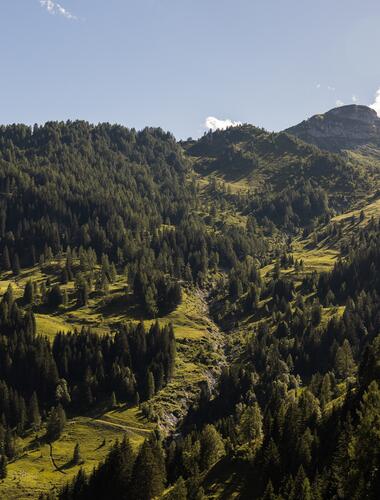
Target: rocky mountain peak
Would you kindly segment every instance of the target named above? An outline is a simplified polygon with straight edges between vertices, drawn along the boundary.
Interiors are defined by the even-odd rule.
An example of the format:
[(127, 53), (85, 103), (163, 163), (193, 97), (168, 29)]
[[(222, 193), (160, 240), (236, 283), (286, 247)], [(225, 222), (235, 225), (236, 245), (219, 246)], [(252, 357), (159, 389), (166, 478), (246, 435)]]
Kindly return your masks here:
[(348, 105), (335, 108), (323, 114), (315, 115), (309, 119), (304, 121), (297, 125), (289, 128), (285, 131), (296, 136), (305, 141), (316, 145), (321, 148), (333, 151), (338, 151), (344, 149), (354, 149), (366, 145), (371, 144), (380, 146), (380, 119), (374, 110), (366, 106), (360, 105)]

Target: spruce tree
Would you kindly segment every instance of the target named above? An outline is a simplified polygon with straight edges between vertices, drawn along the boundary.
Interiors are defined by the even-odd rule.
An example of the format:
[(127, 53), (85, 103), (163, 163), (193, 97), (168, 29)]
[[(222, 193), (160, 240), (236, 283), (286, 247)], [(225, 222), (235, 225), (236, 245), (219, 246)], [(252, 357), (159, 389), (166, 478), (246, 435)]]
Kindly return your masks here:
[(112, 391), (110, 399), (110, 408), (115, 408), (117, 404), (117, 401), (116, 396), (114, 391)]
[(254, 402), (254, 404), (245, 408), (240, 418), (240, 422), (237, 430), (238, 434), (238, 438), (242, 449), (247, 453), (249, 457), (253, 458), (253, 457), (261, 446), (263, 441), (263, 422), (261, 410), (258, 404)]
[(4, 480), (7, 476), (7, 459), (6, 455), (0, 455), (0, 479)]
[(151, 318), (155, 318), (158, 312), (158, 309), (156, 299), (156, 292), (154, 287), (153, 286), (149, 286), (146, 291), (144, 297), (145, 307), (147, 315)]
[(265, 491), (262, 497), (261, 496), (261, 500), (277, 500), (278, 497), (275, 494), (273, 485), (271, 480), (269, 480), (266, 487)]
[(312, 500), (312, 494), (309, 480), (304, 471), (304, 469), (301, 464), (298, 470), (297, 474), (295, 478), (293, 488), (289, 500)]
[(63, 304), (63, 296), (60, 288), (58, 284), (55, 284), (51, 289), (48, 294), (48, 303), (49, 307), (56, 308)]
[(155, 382), (154, 377), (151, 371), (149, 370), (147, 373), (147, 389), (146, 393), (147, 395), (147, 399), (149, 399), (153, 397), (155, 393)]
[(46, 433), (47, 439), (51, 441), (59, 438), (63, 430), (66, 423), (66, 415), (63, 408), (60, 404), (56, 407), (53, 407), (50, 411), (49, 416), (47, 422)]
[(132, 494), (134, 499), (139, 500), (150, 500), (159, 495), (163, 492), (166, 480), (163, 457), (158, 445), (154, 437), (144, 440), (143, 446), (142, 444), (134, 466), (132, 480)]
[(39, 407), (38, 400), (36, 392), (33, 392), (29, 404), (29, 419), (32, 425), (35, 429), (39, 428), (41, 424), (41, 417)]
[(222, 439), (220, 435), (212, 424), (208, 424), (210, 425), (206, 425), (201, 434), (200, 440), (201, 446), (201, 465), (203, 470), (207, 470), (213, 466), (225, 453), (224, 444)]
[(13, 273), (17, 276), (20, 274), (21, 270), (20, 262), (19, 257), (17, 253), (15, 253), (13, 257), (12, 268)]
[(5, 455), (10, 459), (14, 458), (14, 457), (16, 453), (16, 446), (14, 434), (10, 428), (7, 428), (5, 435), (4, 446)]
[(73, 453), (73, 463), (76, 465), (83, 463), (83, 461), (81, 455), (79, 443), (76, 443)]
[(4, 270), (9, 271), (11, 268), (11, 263), (10, 258), (9, 251), (7, 246), (5, 246), (3, 250), (2, 261), (2, 265)]
[(344, 338), (343, 344), (338, 349), (336, 355), (335, 365), (337, 374), (342, 378), (346, 378), (352, 376), (354, 372), (355, 368), (355, 364), (352, 353), (350, 344), (348, 340)]
[(331, 400), (332, 396), (331, 383), (330, 376), (328, 373), (324, 375), (321, 387), (320, 395), (321, 407), (324, 408)]
[(31, 280), (29, 280), (26, 284), (24, 289), (23, 300), (24, 304), (29, 305), (29, 304), (33, 304), (34, 300), (34, 288), (33, 284)]
[(182, 476), (180, 476), (173, 487), (170, 491), (165, 497), (165, 500), (187, 500), (188, 497), (186, 484)]

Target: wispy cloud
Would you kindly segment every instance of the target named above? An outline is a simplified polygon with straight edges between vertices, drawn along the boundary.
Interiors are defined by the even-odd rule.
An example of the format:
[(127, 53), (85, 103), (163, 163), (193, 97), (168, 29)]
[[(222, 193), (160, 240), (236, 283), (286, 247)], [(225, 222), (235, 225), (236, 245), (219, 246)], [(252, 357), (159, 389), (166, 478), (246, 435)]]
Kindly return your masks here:
[(353, 103), (357, 103), (358, 99), (355, 95), (352, 95), (352, 101)]
[(380, 88), (379, 88), (376, 93), (375, 99), (374, 103), (370, 105), (371, 108), (375, 110), (378, 116), (380, 116)]
[(72, 14), (60, 4), (59, 3), (52, 0), (39, 0), (40, 2), (41, 7), (45, 8), (49, 13), (53, 15), (57, 14), (62, 16), (70, 20), (77, 20), (76, 16)]
[(339, 99), (337, 100), (336, 101), (336, 106), (339, 107), (344, 105), (344, 102)]
[(208, 117), (207, 117), (205, 121), (205, 125), (206, 129), (214, 131), (217, 130), (225, 130), (230, 127), (234, 127), (242, 125), (242, 123), (237, 121), (233, 121), (229, 119), (221, 120), (215, 117), (210, 116)]
[(327, 90), (330, 92), (335, 92), (336, 90), (336, 88), (330, 85), (320, 84), (322, 83), (318, 83), (315, 85), (316, 89)]

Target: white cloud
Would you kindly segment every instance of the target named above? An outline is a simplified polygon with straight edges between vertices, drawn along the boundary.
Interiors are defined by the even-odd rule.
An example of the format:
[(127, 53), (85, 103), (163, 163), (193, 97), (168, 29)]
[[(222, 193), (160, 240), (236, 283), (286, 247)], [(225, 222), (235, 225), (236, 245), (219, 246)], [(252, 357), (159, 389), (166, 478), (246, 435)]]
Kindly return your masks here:
[(57, 14), (61, 15), (67, 19), (72, 20), (77, 20), (76, 16), (72, 14), (61, 5), (58, 3), (52, 0), (40, 0), (40, 3), (41, 7), (45, 8), (49, 13), (53, 15)]
[(379, 117), (380, 115), (380, 88), (379, 88), (376, 93), (375, 99), (374, 103), (370, 105), (370, 108), (374, 109)]
[(334, 92), (336, 90), (335, 87), (331, 86), (327, 86), (327, 89), (330, 91)]
[(359, 100), (358, 99), (354, 94), (352, 97), (352, 102), (355, 103)]
[(204, 124), (206, 128), (213, 131), (218, 130), (225, 130), (230, 127), (234, 127), (242, 125), (242, 123), (237, 121), (233, 121), (229, 119), (221, 120), (215, 117), (211, 116), (207, 117)]
[(338, 99), (337, 101), (336, 99), (336, 106), (337, 106), (339, 107), (344, 105), (344, 102)]
[(317, 89), (321, 88), (321, 84), (319, 83), (315, 85), (317, 86), (316, 87)]

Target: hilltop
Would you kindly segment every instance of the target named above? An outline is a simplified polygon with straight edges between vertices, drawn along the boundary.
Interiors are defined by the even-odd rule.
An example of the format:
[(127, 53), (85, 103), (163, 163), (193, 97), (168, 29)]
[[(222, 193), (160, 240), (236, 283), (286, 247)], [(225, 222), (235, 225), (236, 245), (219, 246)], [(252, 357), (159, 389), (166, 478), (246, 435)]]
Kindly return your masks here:
[(323, 114), (317, 114), (295, 126), (288, 128), (286, 132), (323, 149), (337, 152), (345, 149), (352, 150), (358, 149), (364, 146), (371, 146), (380, 147), (380, 119), (374, 110), (366, 106), (353, 104), (335, 108)]

